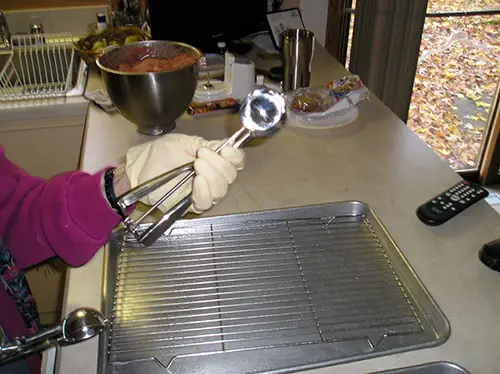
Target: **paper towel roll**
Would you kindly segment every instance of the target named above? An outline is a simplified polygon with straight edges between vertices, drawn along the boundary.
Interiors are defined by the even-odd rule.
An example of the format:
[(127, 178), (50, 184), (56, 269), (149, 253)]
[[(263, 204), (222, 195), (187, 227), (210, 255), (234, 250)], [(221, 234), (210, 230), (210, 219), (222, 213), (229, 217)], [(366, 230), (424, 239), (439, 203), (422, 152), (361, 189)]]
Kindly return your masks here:
[(255, 84), (255, 67), (254, 63), (250, 60), (246, 59), (242, 59), (236, 58), (232, 65), (232, 69), (231, 80), (232, 82), (231, 97), (237, 100), (243, 99), (250, 93), (251, 93)]

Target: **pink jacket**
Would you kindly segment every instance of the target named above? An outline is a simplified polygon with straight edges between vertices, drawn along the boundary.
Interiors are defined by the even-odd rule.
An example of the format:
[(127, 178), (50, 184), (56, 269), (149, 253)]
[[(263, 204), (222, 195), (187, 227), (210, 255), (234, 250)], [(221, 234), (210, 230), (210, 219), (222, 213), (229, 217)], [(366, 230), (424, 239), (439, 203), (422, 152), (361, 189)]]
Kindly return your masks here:
[[(108, 204), (101, 192), (101, 181), (104, 170), (93, 175), (78, 171), (64, 173), (47, 180), (31, 176), (6, 158), (4, 150), (0, 145), (0, 236), (13, 256), (19, 268), (24, 269), (56, 256), (72, 266), (84, 265), (108, 239), (112, 230), (120, 221), (120, 217)], [(0, 325), (9, 337), (23, 336), (28, 332), (22, 319), (4, 289), (0, 286)], [(33, 372), (39, 372), (39, 361), (37, 357), (29, 359)]]

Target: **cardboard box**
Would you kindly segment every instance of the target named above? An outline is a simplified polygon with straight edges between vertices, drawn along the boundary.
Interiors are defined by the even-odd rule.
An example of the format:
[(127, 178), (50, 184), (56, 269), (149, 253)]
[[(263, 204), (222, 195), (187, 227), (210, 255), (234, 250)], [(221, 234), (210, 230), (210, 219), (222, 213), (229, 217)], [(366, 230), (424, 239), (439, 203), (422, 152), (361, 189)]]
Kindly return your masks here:
[(62, 304), (64, 292), (65, 278), (67, 265), (58, 259), (54, 259), (29, 269), (26, 273), (27, 278), (32, 292), (38, 305), (42, 325), (48, 325), (60, 322), (61, 318)]

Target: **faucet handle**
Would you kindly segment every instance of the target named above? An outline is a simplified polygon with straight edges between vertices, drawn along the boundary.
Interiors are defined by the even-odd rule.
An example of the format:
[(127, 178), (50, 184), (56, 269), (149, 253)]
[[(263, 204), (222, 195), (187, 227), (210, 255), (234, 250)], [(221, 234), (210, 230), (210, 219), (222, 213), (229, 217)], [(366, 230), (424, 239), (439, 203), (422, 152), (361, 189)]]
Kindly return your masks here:
[(30, 34), (35, 35), (43, 34), (43, 24), (30, 24)]

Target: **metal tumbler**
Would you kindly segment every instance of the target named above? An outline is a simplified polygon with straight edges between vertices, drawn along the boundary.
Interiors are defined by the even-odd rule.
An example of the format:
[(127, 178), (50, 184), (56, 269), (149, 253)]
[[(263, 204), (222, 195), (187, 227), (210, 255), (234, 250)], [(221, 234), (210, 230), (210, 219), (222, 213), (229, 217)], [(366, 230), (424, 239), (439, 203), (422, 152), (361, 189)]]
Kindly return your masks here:
[(310, 83), (311, 70), (314, 51), (315, 37), (313, 32), (305, 29), (287, 29), (282, 34), (282, 56), (284, 72), (283, 75), (283, 90), (286, 91), (294, 90), (300, 87), (308, 87)]

